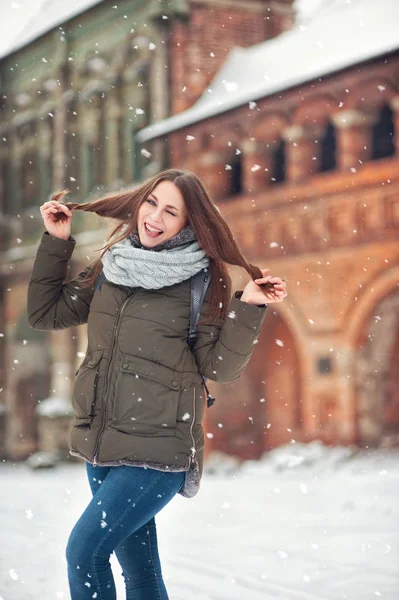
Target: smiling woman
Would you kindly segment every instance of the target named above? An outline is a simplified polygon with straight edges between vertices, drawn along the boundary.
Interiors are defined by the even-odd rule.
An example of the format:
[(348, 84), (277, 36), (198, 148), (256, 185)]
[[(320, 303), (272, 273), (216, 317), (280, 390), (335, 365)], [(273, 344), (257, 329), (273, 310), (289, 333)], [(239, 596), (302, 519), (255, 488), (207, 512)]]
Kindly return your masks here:
[[(155, 515), (178, 493), (190, 499), (199, 491), (204, 457), (203, 419), (206, 401), (203, 377), (224, 383), (237, 379), (249, 360), (264, 321), (267, 302), (280, 302), (287, 295), (284, 281), (246, 262), (229, 229), (196, 174), (173, 169), (163, 172), (133, 189), (113, 193), (89, 204), (59, 203), (66, 192), (59, 192), (40, 208), (46, 229), (39, 247), (28, 291), (28, 324), (37, 329), (60, 329), (88, 323), (88, 350), (73, 384), (72, 401), (76, 418), (70, 436), (70, 453), (85, 460), (93, 498), (72, 531), (67, 548), (68, 574), (72, 600), (88, 600), (95, 597), (115, 600), (115, 587), (108, 558), (114, 551), (123, 569), (127, 598), (167, 600), (158, 553)], [(75, 243), (70, 236), (72, 215), (75, 209), (90, 212), (119, 221), (102, 251), (101, 258), (70, 281), (65, 282), (68, 265)], [(190, 343), (189, 332), (192, 296), (190, 287), (198, 274), (210, 281), (202, 306), (194, 343)], [(231, 283), (226, 264), (242, 266), (252, 277), (244, 289), (231, 296)], [(95, 285), (102, 270), (105, 279), (100, 286)]]

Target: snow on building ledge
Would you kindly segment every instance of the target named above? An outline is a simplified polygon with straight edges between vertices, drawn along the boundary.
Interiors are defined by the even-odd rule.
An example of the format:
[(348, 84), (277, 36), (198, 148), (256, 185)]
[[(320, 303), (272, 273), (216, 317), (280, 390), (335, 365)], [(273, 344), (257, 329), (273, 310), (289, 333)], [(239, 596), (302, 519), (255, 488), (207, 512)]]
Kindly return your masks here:
[(41, 416), (50, 418), (69, 417), (73, 416), (73, 410), (69, 399), (65, 397), (51, 397), (42, 401), (38, 404), (36, 408), (36, 412)]

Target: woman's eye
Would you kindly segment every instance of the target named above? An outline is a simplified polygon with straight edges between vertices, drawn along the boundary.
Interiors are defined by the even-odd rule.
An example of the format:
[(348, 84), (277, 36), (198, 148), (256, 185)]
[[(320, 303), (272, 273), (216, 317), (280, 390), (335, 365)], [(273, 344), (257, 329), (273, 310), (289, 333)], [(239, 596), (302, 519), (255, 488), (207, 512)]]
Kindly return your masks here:
[(176, 216), (173, 212), (169, 211), (167, 211), (169, 214), (175, 217)]
[(147, 199), (147, 202), (151, 204), (155, 205), (155, 201), (151, 199)]

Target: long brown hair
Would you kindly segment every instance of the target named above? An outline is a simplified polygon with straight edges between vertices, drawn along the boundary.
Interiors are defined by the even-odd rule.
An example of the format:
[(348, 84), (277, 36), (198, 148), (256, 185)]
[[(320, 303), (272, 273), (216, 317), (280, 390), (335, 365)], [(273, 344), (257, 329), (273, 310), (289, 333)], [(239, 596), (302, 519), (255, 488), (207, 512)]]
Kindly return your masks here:
[[(205, 322), (216, 322), (225, 316), (229, 305), (231, 292), (231, 283), (226, 264), (236, 265), (244, 268), (253, 280), (262, 276), (261, 270), (245, 260), (227, 224), (211, 200), (200, 179), (191, 172), (174, 169), (167, 169), (134, 188), (110, 193), (90, 203), (64, 203), (71, 210), (93, 212), (100, 216), (112, 218), (120, 221), (109, 236), (99, 259), (94, 263), (86, 282), (92, 285), (102, 269), (101, 257), (112, 245), (126, 238), (137, 229), (138, 213), (139, 209), (158, 184), (164, 181), (173, 182), (182, 194), (186, 207), (189, 223), (194, 231), (199, 244), (209, 258), (211, 275), (210, 294), (211, 309), (206, 316)], [(53, 193), (51, 199), (58, 202), (67, 194), (68, 190)], [(66, 219), (65, 214), (61, 212), (56, 214), (56, 219)]]

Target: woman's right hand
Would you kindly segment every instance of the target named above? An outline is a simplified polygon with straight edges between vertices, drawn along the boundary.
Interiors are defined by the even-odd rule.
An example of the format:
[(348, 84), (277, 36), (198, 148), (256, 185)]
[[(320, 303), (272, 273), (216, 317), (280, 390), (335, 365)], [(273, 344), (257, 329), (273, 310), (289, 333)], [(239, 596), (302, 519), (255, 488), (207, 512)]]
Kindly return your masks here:
[(41, 205), (40, 210), (46, 229), (50, 235), (66, 240), (68, 240), (71, 232), (71, 226), (72, 212), (64, 205), (53, 200), (51, 200)]

